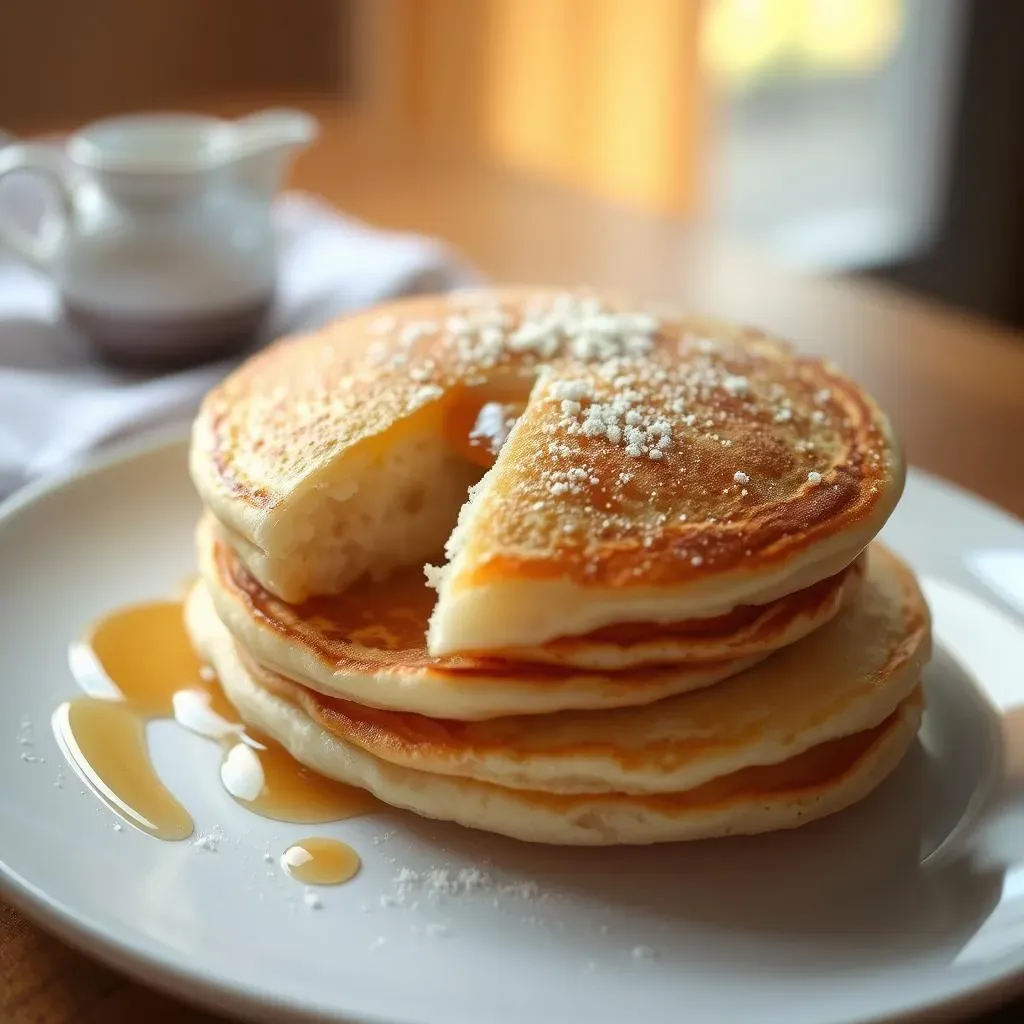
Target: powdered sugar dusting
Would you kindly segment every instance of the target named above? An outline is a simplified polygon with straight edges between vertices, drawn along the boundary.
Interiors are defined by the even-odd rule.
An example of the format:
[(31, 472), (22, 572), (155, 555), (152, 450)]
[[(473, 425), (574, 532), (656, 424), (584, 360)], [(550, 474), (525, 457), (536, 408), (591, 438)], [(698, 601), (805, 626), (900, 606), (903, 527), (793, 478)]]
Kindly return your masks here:
[(459, 869), (436, 866), (420, 871), (405, 867), (399, 869), (393, 878), (393, 894), (381, 897), (382, 906), (405, 906), (416, 893), (432, 899), (478, 894), (496, 895), (530, 901), (545, 898), (536, 882), (528, 880), (509, 882), (500, 880), (479, 867), (466, 867)]
[(34, 730), (32, 722), (28, 717), (22, 717), (20, 721), (17, 736), (17, 742), (20, 747), (30, 747), (34, 745)]
[(192, 847), (197, 850), (215, 853), (218, 851), (220, 844), (224, 842), (226, 838), (222, 829), (219, 826), (208, 832), (198, 834), (192, 841)]

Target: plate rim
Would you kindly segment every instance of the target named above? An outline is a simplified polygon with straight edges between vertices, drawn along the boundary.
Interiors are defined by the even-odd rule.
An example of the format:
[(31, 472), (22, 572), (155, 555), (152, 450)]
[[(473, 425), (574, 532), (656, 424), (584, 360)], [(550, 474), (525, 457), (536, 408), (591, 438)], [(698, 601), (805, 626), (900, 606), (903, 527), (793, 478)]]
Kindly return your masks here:
[[(119, 972), (138, 983), (182, 1000), (185, 1004), (238, 1018), (244, 1015), (257, 1020), (280, 1020), (282, 1013), (299, 1022), (331, 1021), (337, 1024), (429, 1024), (426, 1018), (408, 1015), (399, 1020), (363, 1010), (353, 1011), (312, 1001), (303, 1004), (251, 983), (242, 983), (160, 950), (139, 948), (112, 934), (103, 924), (78, 914), (12, 869), (0, 850), (0, 895), (37, 926), (85, 956)], [(0, 502), (0, 528), (32, 506), (86, 478), (137, 460), (169, 454), (177, 447), (187, 451), (190, 426), (179, 422), (116, 441), (65, 469), (25, 484)], [(936, 1011), (971, 1014), (994, 1008), (1024, 992), (1024, 938), (1011, 964), (995, 968), (991, 975), (970, 983), (954, 994), (930, 997), (894, 1014), (885, 1012), (868, 1017), (842, 1018), (850, 1024), (914, 1024), (928, 1020)], [(907, 478), (917, 478), (1024, 530), (1024, 519), (955, 483), (917, 467), (910, 467)]]

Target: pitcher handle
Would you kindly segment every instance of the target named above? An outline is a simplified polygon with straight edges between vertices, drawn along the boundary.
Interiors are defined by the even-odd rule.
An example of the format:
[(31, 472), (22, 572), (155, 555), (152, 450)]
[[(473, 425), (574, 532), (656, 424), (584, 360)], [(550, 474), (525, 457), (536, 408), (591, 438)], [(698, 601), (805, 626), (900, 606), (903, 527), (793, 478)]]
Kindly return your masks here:
[(19, 171), (38, 175), (46, 179), (51, 187), (47, 192), (47, 206), (36, 232), (28, 231), (13, 221), (0, 204), (0, 241), (27, 262), (47, 272), (62, 242), (73, 212), (73, 202), (71, 188), (63, 161), (59, 153), (49, 146), (29, 143), (7, 145), (0, 149), (0, 179)]

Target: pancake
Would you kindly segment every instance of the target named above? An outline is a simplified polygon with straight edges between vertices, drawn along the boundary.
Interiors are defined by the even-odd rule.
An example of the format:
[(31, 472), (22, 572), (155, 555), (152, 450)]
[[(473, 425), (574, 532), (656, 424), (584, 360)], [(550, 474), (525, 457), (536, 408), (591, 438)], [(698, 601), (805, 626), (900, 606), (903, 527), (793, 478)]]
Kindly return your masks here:
[[(650, 665), (675, 665), (759, 658), (798, 640), (832, 619), (855, 595), (864, 574), (864, 555), (836, 575), (764, 606), (740, 606), (724, 616), (677, 623), (631, 623), (603, 628), (581, 637), (560, 637), (542, 646), (480, 653), (476, 658), (454, 656), (431, 659), (438, 666), (457, 666), (464, 670), (475, 661), (493, 671), (496, 659), (506, 664), (530, 663), (601, 672)], [(299, 606), (289, 605), (265, 591), (246, 570), (220, 524), (206, 516), (197, 533), (201, 562), (211, 564), (210, 577), (230, 577), (231, 589), (244, 594), (255, 615), (278, 622), (278, 632), (303, 635), (319, 651), (326, 651), (330, 641), (316, 635), (315, 622), (334, 639), (345, 637), (349, 642), (374, 647), (420, 649), (425, 637), (428, 616), (435, 599), (418, 569), (397, 570), (385, 581), (359, 581), (345, 593), (331, 598), (313, 598)], [(398, 622), (367, 623), (370, 608), (379, 609), (383, 619), (397, 618)]]
[(226, 694), (246, 722), (281, 742), (299, 762), (326, 776), (367, 789), (384, 802), (432, 818), (446, 820), (532, 842), (583, 845), (640, 844), (755, 833), (796, 827), (840, 810), (863, 798), (894, 770), (914, 740), (920, 721), (922, 705), (920, 690), (915, 690), (889, 717), (870, 730), (814, 747), (779, 765), (746, 769), (682, 793), (633, 795), (621, 793), (557, 794), (504, 787), (471, 779), (432, 774), (386, 762), (329, 732), (293, 702), (258, 685), (247, 671), (228, 632), (208, 628), (215, 619), (205, 591), (197, 587), (188, 605), (190, 631), (201, 638), (201, 651), (217, 671)]
[(234, 549), (220, 542), (209, 520), (202, 521), (197, 532), (200, 571), (218, 615), (237, 640), (259, 662), (318, 691), (354, 700), (366, 705), (457, 719), (480, 719), (516, 714), (533, 715), (573, 708), (609, 708), (649, 703), (660, 698), (709, 686), (754, 664), (763, 654), (666, 666), (642, 666), (620, 671), (586, 671), (567, 666), (456, 656), (435, 659), (425, 648), (426, 623), (434, 597), (417, 570), (396, 573), (375, 585), (358, 585), (332, 599), (312, 599), (297, 607), (272, 596), (247, 573)]
[[(721, 616), (742, 605), (765, 604), (835, 575), (856, 558), (888, 517), (901, 492), (905, 469), (886, 418), (859, 388), (829, 365), (792, 354), (785, 344), (758, 331), (647, 311), (611, 300), (535, 291), (505, 291), (406, 300), (342, 320), (315, 334), (277, 344), (250, 360), (207, 396), (194, 427), (190, 466), (197, 488), (253, 578), (286, 602), (342, 591), (366, 573), (377, 577), (432, 557), (448, 536), (448, 564), (431, 574), (439, 593), (427, 644), (434, 655), (528, 647), (626, 622), (676, 622)], [(476, 483), (465, 506), (466, 484), (483, 473), (466, 451), (465, 423), (491, 404), (525, 405), (493, 465)]]
[[(464, 722), (399, 712), (374, 710), (354, 702), (328, 698), (265, 669), (243, 652), (239, 656), (249, 676), (261, 687), (285, 697), (339, 739), (386, 762), (429, 773), (465, 777), (506, 787), (557, 793), (617, 792), (660, 793), (688, 790), (750, 767), (781, 763), (825, 742), (876, 727), (914, 690), (931, 649), (927, 608), (910, 569), (878, 544), (872, 550), (868, 575), (854, 604), (830, 624), (751, 669), (713, 687), (639, 707), (593, 712), (571, 712)], [(204, 622), (199, 612), (192, 617), (197, 645), (210, 647), (209, 635), (224, 631), (210, 605)]]

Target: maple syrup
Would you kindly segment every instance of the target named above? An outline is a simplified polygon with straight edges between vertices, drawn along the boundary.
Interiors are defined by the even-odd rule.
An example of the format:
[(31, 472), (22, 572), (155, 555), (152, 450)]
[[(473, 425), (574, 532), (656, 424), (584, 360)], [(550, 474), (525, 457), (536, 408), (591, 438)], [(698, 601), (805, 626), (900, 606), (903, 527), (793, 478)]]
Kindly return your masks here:
[(221, 768), (221, 780), (227, 790), (238, 803), (261, 816), (280, 821), (309, 824), (336, 821), (371, 813), (380, 806), (378, 801), (366, 791), (344, 785), (322, 776), (299, 764), (286, 750), (273, 740), (253, 730), (248, 730), (225, 753)]
[(194, 823), (188, 812), (161, 782), (150, 763), (145, 736), (145, 720), (123, 703), (109, 700), (81, 698), (62, 704), (56, 711), (53, 721), (56, 739), (67, 759), (84, 782), (113, 810), (136, 827), (160, 839), (173, 841), (187, 839), (194, 832)]
[(74, 676), (86, 696), (62, 703), (53, 715), (53, 728), (59, 745), (77, 774), (110, 808), (146, 833), (165, 840), (186, 840), (194, 831), (193, 819), (157, 776), (149, 757), (145, 726), (154, 719), (170, 718), (189, 731), (222, 745), (221, 782), (238, 803), (257, 814), (277, 820), (304, 823), (333, 821), (368, 813), (380, 805), (366, 792), (319, 776), (298, 763), (276, 741), (246, 728), (224, 695), (213, 672), (195, 654), (184, 625), (182, 602), (160, 601), (124, 608), (102, 619), (82, 640), (71, 645), (68, 659)]
[(487, 468), (491, 466), (526, 404), (523, 384), (519, 382), (465, 388), (452, 398), (446, 410), (444, 432), (449, 444), (468, 461)]
[(339, 840), (323, 837), (308, 837), (288, 847), (281, 858), (281, 867), (290, 876), (306, 884), (329, 885), (340, 884), (350, 880), (358, 873), (362, 862), (353, 848)]

